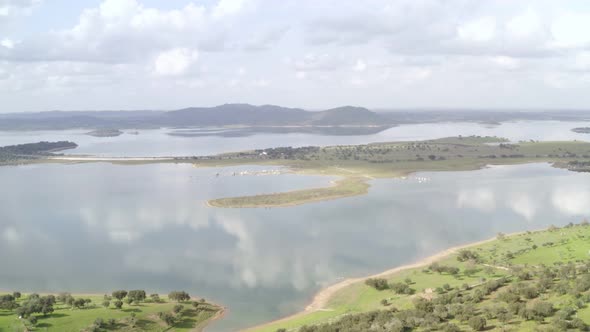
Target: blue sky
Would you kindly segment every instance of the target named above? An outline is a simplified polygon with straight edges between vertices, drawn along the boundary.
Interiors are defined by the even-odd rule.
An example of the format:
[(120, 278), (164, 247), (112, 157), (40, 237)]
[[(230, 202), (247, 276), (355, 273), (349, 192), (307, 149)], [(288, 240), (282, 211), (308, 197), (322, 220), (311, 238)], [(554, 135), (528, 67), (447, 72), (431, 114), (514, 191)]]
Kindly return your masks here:
[(108, 109), (172, 109), (181, 107), (239, 102), (280, 105), (318, 109), (343, 105), (357, 105), (372, 108), (485, 108), (590, 109), (590, 1), (368, 0), (364, 1), (332, 0), (219, 0), (197, 1), (173, 0), (0, 0), (0, 112)]

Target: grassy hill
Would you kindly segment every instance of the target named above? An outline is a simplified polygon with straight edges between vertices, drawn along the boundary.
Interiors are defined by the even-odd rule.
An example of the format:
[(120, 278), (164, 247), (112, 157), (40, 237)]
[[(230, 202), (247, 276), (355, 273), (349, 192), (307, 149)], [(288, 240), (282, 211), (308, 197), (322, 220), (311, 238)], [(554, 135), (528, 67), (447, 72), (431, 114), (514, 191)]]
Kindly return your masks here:
[(590, 228), (587, 222), (577, 225), (571, 224), (563, 228), (552, 227), (547, 230), (528, 232), (507, 236), (500, 233), (496, 239), (454, 251), (433, 261), (427, 261), (421, 266), (354, 282), (333, 294), (323, 307), (251, 330), (263, 332), (288, 331), (312, 332), (383, 331), (586, 331), (590, 320)]
[[(12, 332), (31, 331), (77, 332), (84, 331), (90, 332), (103, 331), (200, 331), (213, 319), (220, 316), (222, 312), (222, 307), (202, 301), (187, 301), (177, 302), (161, 296), (157, 301), (151, 297), (139, 303), (127, 304), (125, 300), (121, 309), (114, 308), (116, 299), (108, 299), (109, 305), (105, 306), (105, 297), (101, 295), (67, 294), (77, 299), (85, 299), (86, 303), (80, 306), (60, 300), (60, 295), (54, 295), (56, 303), (52, 306), (54, 311), (47, 314), (35, 313), (27, 318), (19, 318), (18, 308), (10, 309), (5, 295), (0, 294), (0, 331)], [(36, 297), (36, 294), (23, 294), (15, 301), (18, 306), (25, 306), (30, 297)], [(39, 298), (48, 298), (49, 294), (42, 294)]]

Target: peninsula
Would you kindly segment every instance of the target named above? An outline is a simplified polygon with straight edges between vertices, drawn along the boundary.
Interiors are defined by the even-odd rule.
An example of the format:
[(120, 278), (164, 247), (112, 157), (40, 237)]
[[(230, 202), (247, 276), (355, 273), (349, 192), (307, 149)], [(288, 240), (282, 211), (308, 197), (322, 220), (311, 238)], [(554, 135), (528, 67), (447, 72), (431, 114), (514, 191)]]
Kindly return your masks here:
[(524, 232), (508, 235), (500, 233), (494, 238), (469, 245), (452, 248), (413, 264), (403, 266), (369, 277), (344, 280), (318, 293), (311, 304), (301, 313), (247, 330), (253, 332), (297, 331), (302, 332), (337, 331), (488, 331), (586, 331), (590, 318), (590, 278), (588, 252), (590, 248), (590, 228), (587, 220), (579, 224), (571, 223), (561, 228), (552, 226), (545, 230)]

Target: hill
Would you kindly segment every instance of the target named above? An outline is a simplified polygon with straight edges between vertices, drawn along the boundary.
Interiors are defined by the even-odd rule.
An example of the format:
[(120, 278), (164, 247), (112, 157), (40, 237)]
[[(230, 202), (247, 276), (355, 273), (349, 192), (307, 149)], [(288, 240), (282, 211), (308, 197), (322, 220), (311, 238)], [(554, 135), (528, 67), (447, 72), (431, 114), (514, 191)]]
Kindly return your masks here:
[(127, 129), (173, 127), (235, 126), (254, 126), (258, 127), (271, 126), (344, 126), (393, 125), (394, 121), (390, 120), (364, 108), (347, 106), (318, 112), (307, 111), (299, 108), (289, 108), (273, 105), (225, 104), (220, 106), (210, 107), (194, 107), (164, 112), (158, 111), (58, 111), (36, 113), (0, 114), (0, 130), (58, 130), (79, 128), (92, 129)]

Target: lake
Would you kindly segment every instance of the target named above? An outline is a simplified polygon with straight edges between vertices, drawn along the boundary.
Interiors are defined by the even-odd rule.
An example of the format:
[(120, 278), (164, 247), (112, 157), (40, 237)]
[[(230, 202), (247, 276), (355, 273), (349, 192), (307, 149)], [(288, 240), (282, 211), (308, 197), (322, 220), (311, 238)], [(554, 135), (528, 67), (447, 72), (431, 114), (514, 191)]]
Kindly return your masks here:
[(223, 169), (202, 169), (185, 165), (163, 164), (128, 166), (97, 163), (65, 165), (49, 164), (0, 168), (0, 277), (2, 289), (26, 291), (110, 292), (115, 289), (145, 289), (149, 292), (187, 291), (192, 295), (205, 297), (229, 307), (226, 317), (212, 325), (207, 331), (232, 331), (284, 316), (302, 309), (320, 288), (344, 278), (371, 274), (425, 257), (451, 246), (492, 237), (497, 233), (529, 230), (580, 221), (590, 214), (590, 174), (574, 173), (541, 164), (514, 166), (498, 166), (470, 172), (420, 173), (405, 179), (374, 180), (368, 195), (287, 208), (265, 209), (218, 209), (206, 207), (205, 201), (210, 198), (281, 191), (329, 184), (330, 178), (288, 174), (233, 176), (234, 171), (262, 172), (270, 167), (235, 167)]
[(101, 156), (167, 156), (206, 155), (254, 149), (287, 146), (317, 146), (372, 143), (378, 142), (420, 140), (462, 135), (466, 136), (473, 135), (504, 137), (514, 141), (533, 139), (538, 140), (583, 140), (590, 141), (590, 134), (572, 133), (571, 128), (588, 126), (588, 122), (528, 121), (515, 121), (492, 126), (475, 123), (442, 123), (403, 125), (386, 130), (376, 134), (351, 136), (332, 136), (309, 134), (261, 134), (245, 137), (224, 137), (216, 136), (194, 137), (178, 137), (168, 135), (173, 129), (139, 130), (137, 135), (126, 133), (117, 137), (95, 137), (84, 134), (89, 130), (6, 132), (0, 131), (0, 146), (45, 141), (69, 140), (75, 142), (80, 146), (76, 149), (66, 151), (70, 154), (89, 154)]

